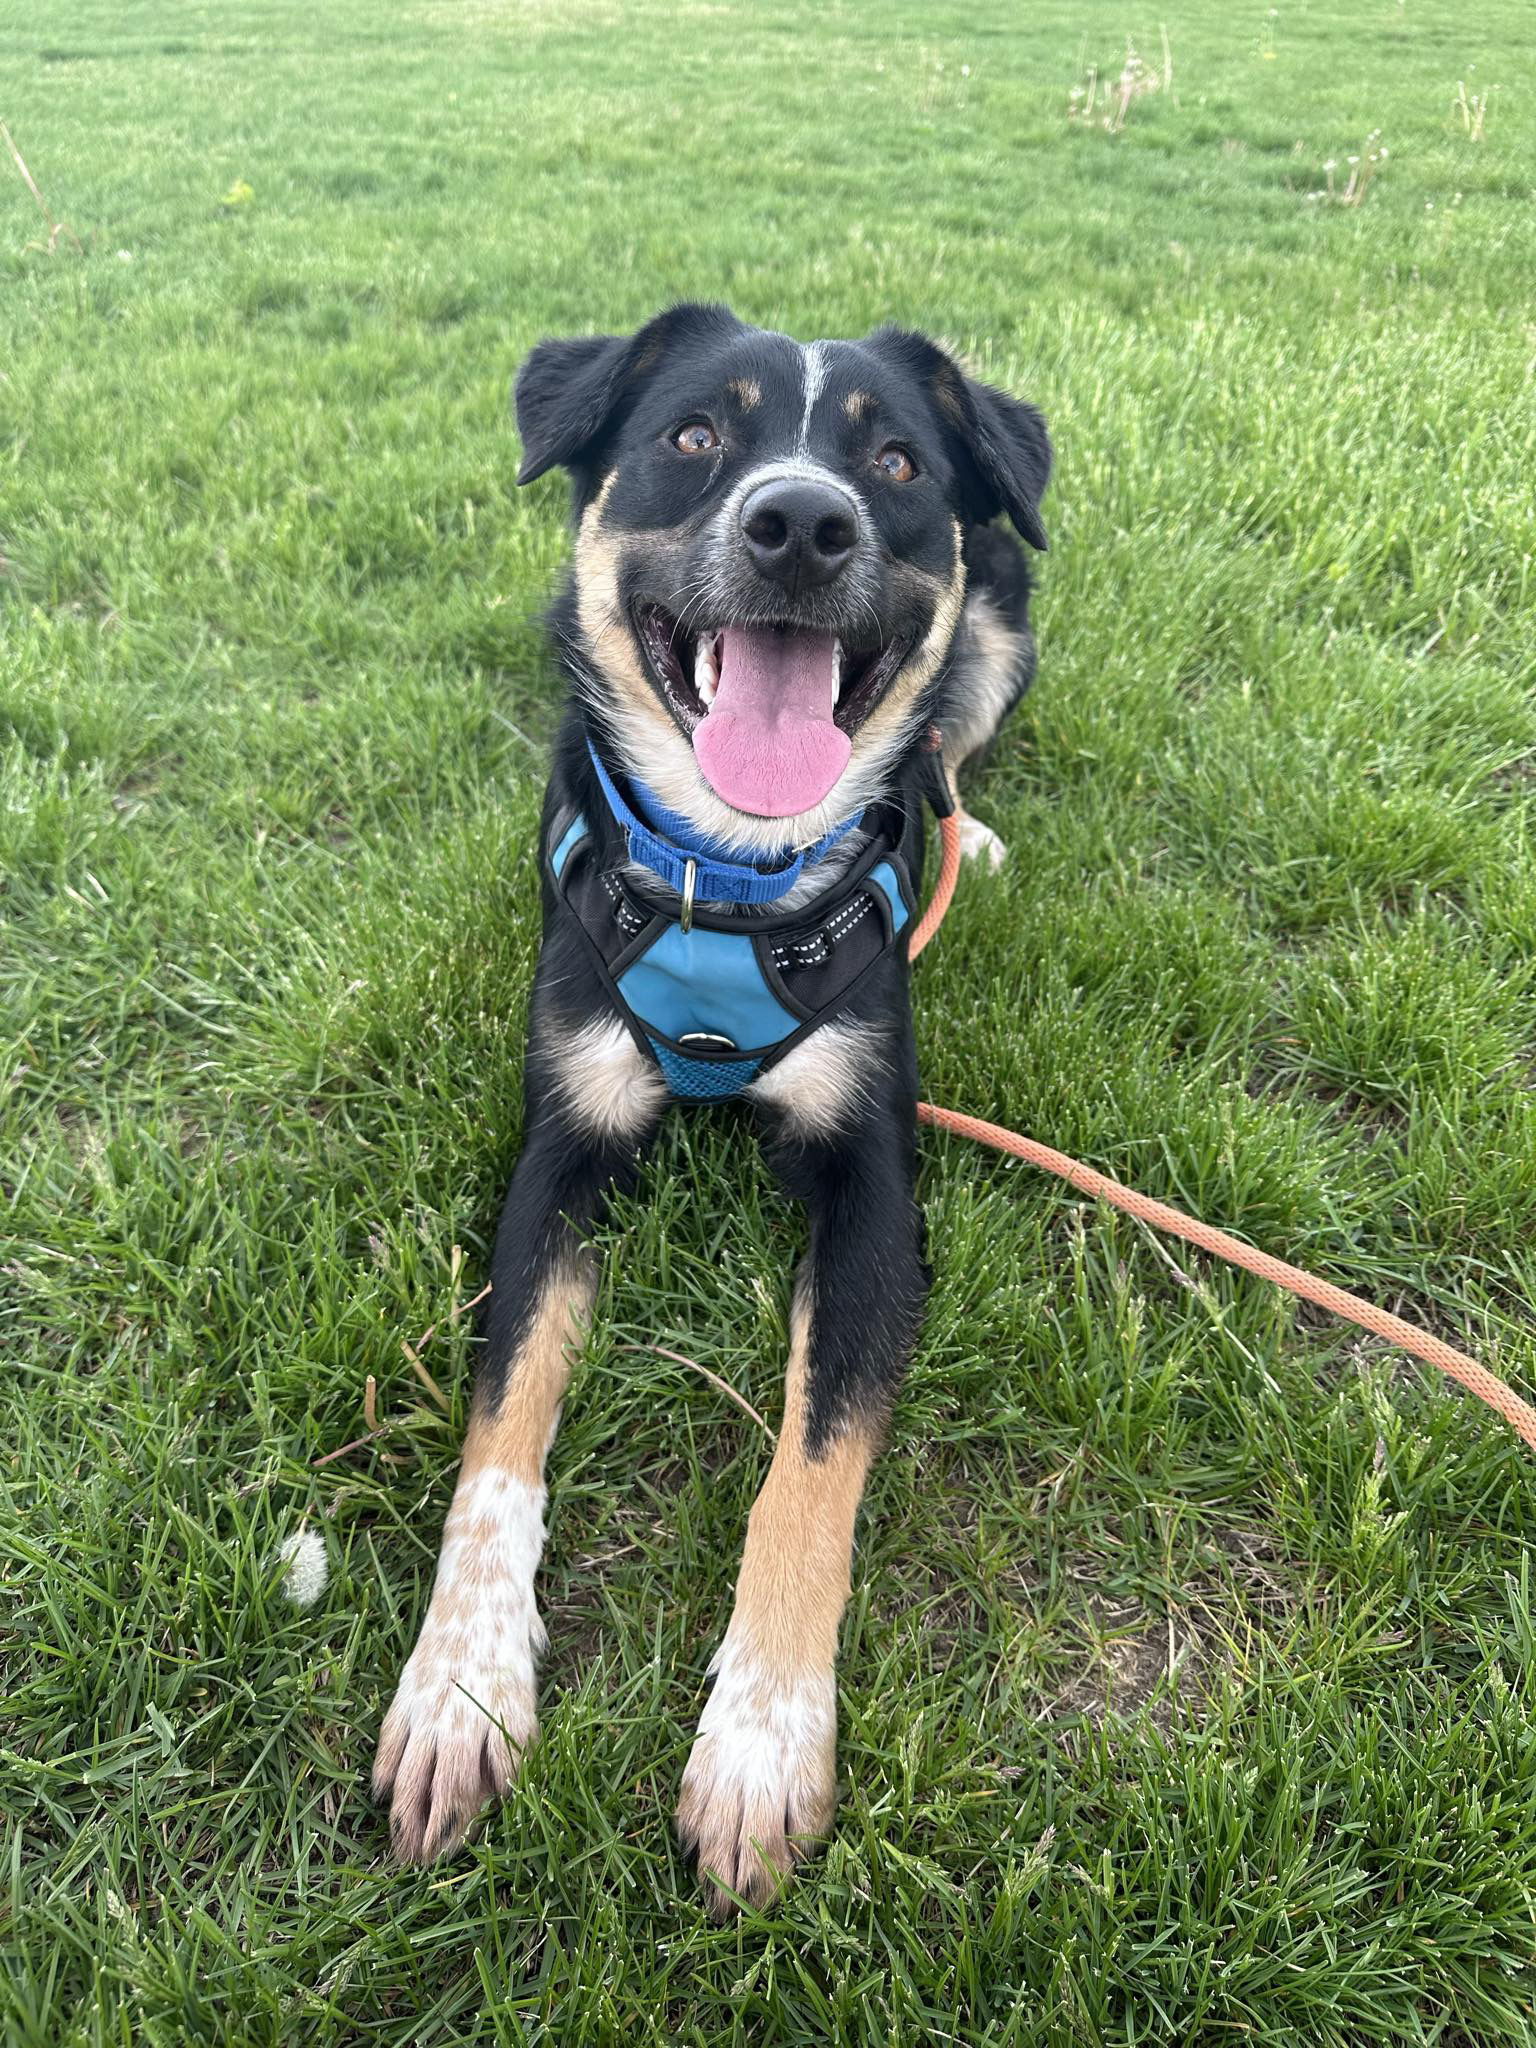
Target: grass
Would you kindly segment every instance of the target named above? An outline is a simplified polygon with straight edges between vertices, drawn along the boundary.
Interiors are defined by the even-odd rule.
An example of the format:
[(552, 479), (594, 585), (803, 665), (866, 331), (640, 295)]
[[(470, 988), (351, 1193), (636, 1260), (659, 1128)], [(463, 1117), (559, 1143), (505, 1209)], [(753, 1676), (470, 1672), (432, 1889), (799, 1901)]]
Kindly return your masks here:
[[(1536, 779), (1531, 17), (1519, 0), (1131, 7), (519, 5), (72, 0), (5, 18), (0, 109), (63, 236), (0, 154), (0, 847), (4, 1385), (0, 1981), (6, 2040), (22, 2044), (614, 2042), (1477, 2044), (1536, 2040), (1536, 1771), (1531, 1464), (1496, 1420), (1402, 1361), (1025, 1173), (930, 1136), (922, 1160), (938, 1286), (864, 1525), (843, 1655), (842, 1824), (825, 1857), (770, 1916), (713, 1928), (679, 1862), (668, 1820), (767, 1440), (713, 1385), (636, 1343), (702, 1360), (775, 1421), (797, 1223), (728, 1114), (676, 1120), (642, 1196), (605, 1233), (614, 1256), (553, 1460), (544, 1741), (474, 1852), (428, 1876), (391, 1870), (364, 1786), (373, 1737), (424, 1602), (468, 1388), (465, 1322), (520, 1129), (518, 1055), (535, 939), (534, 815), (557, 689), (536, 622), (565, 547), (557, 482), (516, 494), (506, 391), (521, 351), (541, 333), (627, 324), (686, 292), (810, 336), (901, 318), (946, 334), (1048, 411), (1061, 451), (1040, 602), (1042, 681), (974, 795), (1014, 850), (1000, 878), (972, 875), (918, 981), (927, 1092), (1030, 1131), (1451, 1332), (1527, 1391), (1536, 1383)], [(1160, 71), (1164, 17), (1176, 73), (1107, 132), (1070, 94), (1123, 73), (1126, 37)], [(283, 1596), (278, 1546), (303, 1522), (324, 1535), (331, 1586), (302, 1611)], [(1363, 138), (1387, 148), (1359, 205), (1329, 204)], [(319, 1465), (362, 1431), (368, 1374), (392, 1435)], [(442, 1417), (400, 1349), (436, 1324), (422, 1358), (455, 1410)]]

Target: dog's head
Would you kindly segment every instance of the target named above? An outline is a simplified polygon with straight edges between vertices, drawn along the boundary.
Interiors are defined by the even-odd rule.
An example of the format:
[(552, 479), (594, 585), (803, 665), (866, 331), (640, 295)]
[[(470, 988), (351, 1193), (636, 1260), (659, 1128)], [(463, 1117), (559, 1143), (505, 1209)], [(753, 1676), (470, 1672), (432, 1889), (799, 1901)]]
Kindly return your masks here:
[(1037, 549), (1046, 545), (1038, 509), (1051, 464), (1045, 425), (1034, 408), (969, 379), (948, 354), (921, 335), (888, 327), (861, 341), (805, 344), (744, 325), (722, 306), (680, 304), (631, 336), (544, 341), (528, 356), (516, 384), (525, 483), (562, 464), (571, 474), (577, 523), (574, 657), (586, 691), (631, 768), (668, 804), (723, 840), (763, 849), (811, 839), (872, 799), (913, 738), (958, 622), (964, 595), (963, 541), (967, 527), (1005, 513)]

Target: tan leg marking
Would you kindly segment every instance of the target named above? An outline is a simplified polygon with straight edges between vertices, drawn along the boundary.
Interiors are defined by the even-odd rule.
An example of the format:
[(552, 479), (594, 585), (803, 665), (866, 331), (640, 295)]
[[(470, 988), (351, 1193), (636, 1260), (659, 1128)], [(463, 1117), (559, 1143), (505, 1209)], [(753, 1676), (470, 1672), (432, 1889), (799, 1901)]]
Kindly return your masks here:
[(535, 1664), (545, 1640), (534, 1597), (534, 1579), (544, 1543), (544, 1462), (569, 1374), (569, 1359), (595, 1291), (595, 1277), (585, 1259), (552, 1275), (507, 1373), (501, 1405), (492, 1414), (476, 1399), (427, 1615), (385, 1720), (374, 1772), (375, 1796), (390, 1799), (393, 1848), (405, 1860), (425, 1861), (458, 1848), (483, 1804), (506, 1791), (536, 1730)]
[(996, 832), (966, 810), (960, 795), (957, 771), (952, 765), (945, 770), (958, 828), (961, 858), (968, 863), (984, 858), (991, 872), (997, 872), (1005, 862), (1008, 852), (1007, 845)]
[(733, 1906), (732, 1893), (758, 1906), (770, 1900), (795, 1862), (830, 1826), (836, 1802), (836, 1717), (835, 1660), (840, 1619), (848, 1597), (855, 1517), (874, 1449), (872, 1433), (845, 1431), (814, 1458), (805, 1450), (808, 1313), (799, 1303), (794, 1314), (783, 1426), (765, 1483), (751, 1512), (732, 1618), (712, 1666), (715, 1681), (684, 1776), (677, 1822), (685, 1844), (695, 1850), (713, 1911), (724, 1914)]

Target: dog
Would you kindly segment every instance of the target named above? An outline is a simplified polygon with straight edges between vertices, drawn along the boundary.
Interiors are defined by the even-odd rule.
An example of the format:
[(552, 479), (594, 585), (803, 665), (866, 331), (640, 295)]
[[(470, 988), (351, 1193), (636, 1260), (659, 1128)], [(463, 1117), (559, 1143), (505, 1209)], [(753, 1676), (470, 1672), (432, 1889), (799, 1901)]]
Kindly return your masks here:
[[(898, 327), (810, 345), (744, 324), (722, 305), (683, 303), (628, 336), (546, 340), (532, 350), (514, 387), (524, 484), (562, 466), (571, 481), (574, 566), (550, 622), (570, 690), (541, 823), (543, 939), (531, 1000), (525, 1075), (526, 1133), (496, 1237), (470, 1423), (429, 1607), (383, 1726), (374, 1779), (399, 1857), (423, 1862), (458, 1848), (486, 1803), (507, 1789), (536, 1730), (535, 1664), (545, 1639), (534, 1588), (544, 1539), (545, 1462), (597, 1277), (589, 1237), (613, 1188), (630, 1188), (669, 1102), (740, 1098), (757, 1114), (775, 1171), (809, 1213), (809, 1249), (794, 1284), (782, 1429), (748, 1524), (736, 1594), (682, 1787), (677, 1826), (717, 1909), (766, 1903), (835, 1812), (835, 1647), (848, 1594), (855, 1512), (923, 1311), (929, 1277), (914, 1185), (917, 1079), (907, 961), (927, 797), (941, 812), (958, 803), (956, 777), (988, 744), (1035, 674), (1027, 559), (1002, 519), (1037, 551), (1052, 448), (1039, 410), (973, 379), (941, 345)], [(996, 865), (1002, 842), (961, 812), (964, 849)]]

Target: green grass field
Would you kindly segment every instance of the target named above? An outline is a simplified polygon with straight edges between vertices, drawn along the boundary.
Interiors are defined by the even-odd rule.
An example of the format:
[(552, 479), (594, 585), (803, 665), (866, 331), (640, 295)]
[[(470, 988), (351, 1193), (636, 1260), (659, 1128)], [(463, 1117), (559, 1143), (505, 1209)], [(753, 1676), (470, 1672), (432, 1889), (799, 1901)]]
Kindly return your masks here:
[[(1458, 1337), (1527, 1391), (1536, 1383), (1536, 400), (1536, 20), (1525, 0), (989, 5), (747, 4), (62, 0), (0, 7), (0, 111), (64, 234), (57, 240), (0, 147), (0, 1334), (4, 1343), (0, 1990), (8, 2043), (520, 2043), (1472, 2044), (1536, 2042), (1536, 1471), (1499, 1422), (1419, 1369), (1030, 1175), (937, 1137), (922, 1146), (937, 1282), (927, 1329), (869, 1497), (843, 1649), (841, 1829), (771, 1915), (711, 1925), (669, 1822), (767, 1440), (708, 1380), (634, 1345), (680, 1350), (776, 1417), (798, 1223), (730, 1115), (676, 1118), (641, 1196), (605, 1232), (613, 1259), (552, 1462), (543, 1743), (475, 1849), (428, 1874), (391, 1869), (365, 1781), (382, 1712), (425, 1602), (469, 1388), (465, 1322), (520, 1131), (519, 1047), (537, 932), (533, 826), (558, 689), (537, 622), (566, 545), (558, 479), (516, 494), (509, 379), (529, 342), (707, 295), (804, 336), (923, 324), (1046, 410), (1057, 438), (1037, 691), (973, 791), (1014, 852), (1002, 876), (971, 875), (917, 982), (927, 1092), (1032, 1132)], [(1112, 132), (1069, 95), (1136, 47), (1160, 71), (1165, 19), (1175, 76)], [(324, 1536), (331, 1586), (307, 1611), (284, 1597), (277, 1547), (304, 1522)], [(1375, 129), (1388, 154), (1359, 206), (1336, 193)], [(421, 1356), (454, 1408), (441, 1415), (401, 1349), (436, 1327)], [(390, 1435), (322, 1464), (363, 1430), (367, 1376)]]

